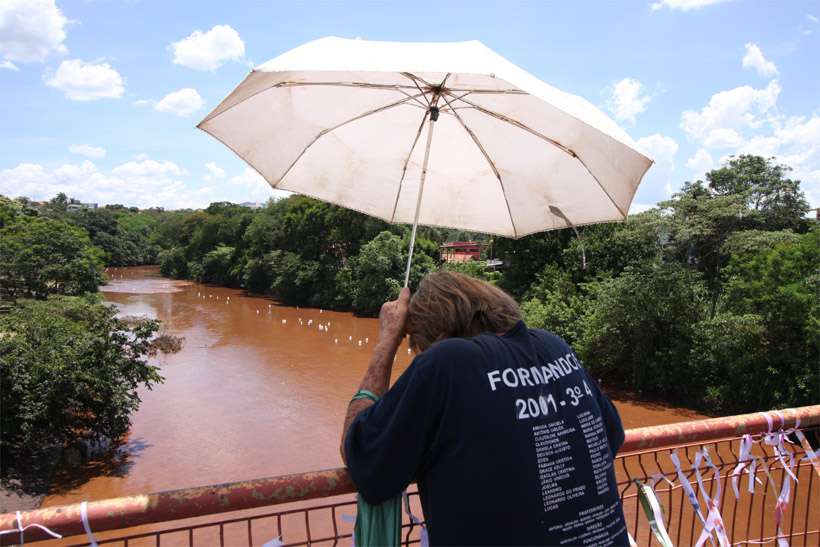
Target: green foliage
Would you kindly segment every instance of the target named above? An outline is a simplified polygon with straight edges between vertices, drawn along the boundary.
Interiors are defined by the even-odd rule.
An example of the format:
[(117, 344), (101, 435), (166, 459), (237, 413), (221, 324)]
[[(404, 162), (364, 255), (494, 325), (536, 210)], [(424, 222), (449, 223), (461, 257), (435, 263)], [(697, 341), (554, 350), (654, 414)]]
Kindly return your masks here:
[(676, 263), (649, 263), (626, 268), (620, 276), (603, 280), (587, 287), (591, 300), (577, 349), (594, 372), (636, 390), (676, 399), (685, 395), (680, 388), (689, 378), (685, 367), (672, 364), (686, 364), (693, 337), (693, 325), (705, 315), (705, 289), (698, 273)]
[(97, 297), (54, 297), (41, 301), (22, 301), (8, 313), (0, 316), (0, 381), (2, 385), (1, 442), (4, 455), (23, 456), (33, 453), (48, 445), (69, 443), (78, 438), (118, 438), (125, 434), (130, 424), (129, 415), (139, 407), (138, 386), (150, 387), (162, 380), (157, 368), (147, 363), (146, 357), (154, 352), (154, 339), (159, 327), (158, 321), (145, 320), (130, 324), (116, 317), (116, 308), (101, 304)]
[(199, 281), (221, 285), (233, 285), (237, 281), (232, 267), (235, 248), (220, 243), (216, 248), (206, 253), (201, 262), (202, 268), (202, 275)]
[(745, 201), (747, 208), (752, 214), (750, 220), (752, 226), (769, 231), (789, 229), (799, 231), (805, 230), (806, 224), (804, 217), (809, 210), (809, 205), (799, 187), (799, 182), (786, 176), (792, 169), (784, 165), (777, 164), (771, 159), (765, 159), (759, 156), (743, 155), (731, 159), (723, 166), (706, 174), (710, 189), (718, 196), (741, 196)]
[(535, 234), (516, 240), (500, 239), (495, 242), (495, 252), (497, 257), (503, 257), (507, 266), (503, 277), (499, 282), (499, 286), (514, 296), (519, 297), (525, 294), (536, 277), (548, 264), (560, 264), (564, 252), (574, 235), (571, 230), (563, 230)]
[(820, 263), (820, 229), (816, 228), (798, 238), (783, 241), (772, 248), (756, 254), (741, 254), (733, 256), (726, 270), (726, 288), (722, 306), (729, 312), (740, 314), (753, 314), (760, 317), (763, 327), (761, 362), (765, 362), (767, 374), (757, 385), (765, 387), (765, 403), (778, 406), (801, 404), (809, 404), (818, 400), (817, 364), (820, 360), (820, 275), (817, 268)]
[[(186, 278), (189, 274), (189, 268), (187, 263), (184, 249), (178, 247), (162, 251), (158, 254), (158, 259), (160, 267), (160, 271), (163, 275), (174, 278)], [(199, 278), (198, 276), (192, 277)]]
[(272, 272), (271, 290), (286, 304), (298, 304), (315, 303), (316, 286), (321, 267), (317, 261), (302, 259), (298, 254), (286, 251), (276, 250), (266, 256)]
[(521, 303), (521, 311), (528, 325), (551, 331), (562, 337), (572, 345), (577, 344), (581, 339), (584, 318), (588, 301), (585, 297), (582, 287), (573, 283), (571, 273), (554, 266), (547, 265), (542, 272), (538, 274), (535, 281), (528, 291)]
[(372, 313), (378, 310), (385, 301), (391, 300), (397, 297), (402, 285), (404, 269), (404, 263), (403, 259), (406, 254), (401, 238), (389, 232), (384, 231), (362, 247), (358, 255), (351, 262), (351, 277), (353, 281), (352, 306), (354, 311), (361, 313)]
[(470, 261), (458, 263), (450, 262), (446, 262), (441, 266), (444, 270), (456, 272), (489, 282), (495, 285), (501, 278), (501, 273), (496, 271), (490, 271), (486, 265), (486, 261), (480, 260), (470, 260)]
[(25, 295), (31, 297), (43, 298), (50, 294), (76, 295), (97, 290), (97, 286), (102, 283), (103, 252), (92, 245), (86, 231), (59, 220), (41, 217), (17, 216), (11, 223), (0, 230), (0, 287), (15, 297)]
[(704, 319), (694, 325), (693, 342), (688, 365), (689, 379), (681, 386), (686, 389), (681, 393), (698, 398), (690, 402), (713, 411), (728, 413), (754, 409), (768, 409), (783, 403), (773, 401), (768, 387), (772, 387), (774, 382), (793, 381), (778, 374), (773, 378), (770, 374), (766, 359), (766, 328), (760, 315), (746, 314), (720, 313), (713, 317)]
[[(574, 279), (579, 282), (604, 274), (619, 274), (625, 267), (661, 257), (663, 253), (662, 241), (665, 231), (664, 221), (657, 208), (637, 215), (631, 215), (624, 223), (611, 223), (591, 225), (584, 228), (580, 238), (572, 238), (562, 253), (561, 261), (566, 271), (572, 272)], [(587, 262), (584, 270), (584, 256)]]

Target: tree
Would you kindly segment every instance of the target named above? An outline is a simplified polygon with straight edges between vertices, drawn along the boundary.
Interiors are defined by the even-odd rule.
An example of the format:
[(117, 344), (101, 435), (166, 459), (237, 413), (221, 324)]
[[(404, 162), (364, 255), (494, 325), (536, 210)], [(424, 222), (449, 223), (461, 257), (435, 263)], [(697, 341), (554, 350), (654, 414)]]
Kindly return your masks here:
[(818, 399), (817, 364), (820, 360), (820, 277), (820, 229), (816, 228), (796, 240), (786, 240), (765, 251), (755, 254), (740, 254), (733, 256), (726, 270), (726, 288), (721, 307), (728, 313), (739, 315), (753, 315), (760, 318), (761, 332), (758, 373), (751, 385), (757, 386), (758, 406), (791, 406), (810, 403)]
[(753, 220), (756, 228), (767, 230), (781, 230), (788, 229), (805, 232), (806, 226), (805, 216), (809, 210), (809, 205), (799, 186), (800, 182), (787, 177), (791, 167), (776, 163), (774, 158), (765, 159), (759, 156), (742, 155), (732, 158), (724, 165), (706, 174), (709, 187), (717, 196), (735, 195), (743, 197), (748, 208), (755, 213)]
[(206, 253), (201, 263), (203, 268), (201, 281), (222, 285), (232, 285), (237, 281), (232, 274), (231, 270), (235, 249), (229, 246), (220, 244), (214, 249)]
[(286, 304), (295, 305), (302, 305), (310, 303), (315, 292), (317, 279), (320, 268), (319, 262), (308, 260), (303, 260), (298, 254), (286, 251), (276, 250), (268, 254), (266, 258), (271, 267), (272, 276), (271, 291)]
[(664, 252), (662, 241), (666, 230), (664, 221), (658, 208), (635, 215), (631, 215), (623, 222), (591, 225), (579, 228), (580, 237), (571, 237), (562, 253), (562, 262), (564, 270), (571, 272), (576, 282), (590, 280), (602, 274), (620, 274), (627, 266), (661, 258)]
[(594, 374), (636, 390), (674, 399), (678, 401), (691, 400), (692, 392), (688, 390), (692, 383), (687, 367), (695, 323), (704, 317), (705, 289), (698, 273), (678, 263), (655, 262), (629, 267), (619, 276), (588, 284), (584, 287), (591, 299), (584, 319), (582, 333), (576, 348)]
[(671, 241), (675, 259), (692, 265), (704, 274), (704, 278), (712, 293), (713, 313), (721, 290), (720, 275), (729, 258), (723, 246), (733, 233), (752, 229), (770, 231), (789, 229), (800, 232), (808, 229), (804, 216), (808, 210), (808, 205), (797, 181), (786, 178), (789, 168), (758, 156), (744, 156), (730, 159), (725, 165), (706, 174), (707, 181), (687, 182), (679, 193), (660, 205), (669, 213)]
[(151, 387), (162, 380), (157, 368), (145, 359), (156, 351), (155, 342), (160, 322), (153, 320), (142, 320), (130, 323), (118, 318), (116, 308), (102, 304), (98, 297), (89, 295), (84, 297), (54, 297), (41, 301), (22, 301), (8, 313), (0, 316), (0, 390), (3, 394), (2, 401), (0, 445), (5, 456), (25, 457), (52, 444), (64, 445), (80, 438), (102, 438), (117, 439), (125, 434), (130, 424), (130, 414), (138, 408), (140, 401), (137, 391), (138, 386)]
[(521, 297), (527, 290), (539, 272), (543, 270), (546, 265), (560, 263), (564, 252), (571, 238), (576, 236), (569, 230), (560, 230), (530, 235), (517, 240), (505, 239), (499, 239), (495, 244), (495, 255), (504, 260), (506, 267), (505, 273), (499, 282), (499, 286), (516, 297)]
[(174, 278), (186, 278), (189, 274), (189, 266), (186, 260), (186, 254), (184, 249), (179, 247), (176, 247), (159, 252), (158, 259), (160, 266), (160, 271), (163, 275)]
[(20, 217), (0, 231), (0, 286), (14, 296), (25, 295), (42, 298), (50, 294), (78, 295), (87, 292), (95, 292), (103, 280), (104, 255), (101, 250), (93, 246), (85, 230), (59, 220), (41, 217)]
[[(409, 242), (388, 231), (383, 231), (361, 247), (359, 252), (337, 275), (336, 284), (342, 294), (346, 293), (354, 312), (364, 315), (373, 315), (377, 313), (384, 302), (396, 298), (403, 284), (407, 258)], [(410, 288), (416, 287), (424, 275), (436, 268), (436, 263), (429, 253), (437, 251), (437, 244), (424, 239), (417, 239), (410, 275)]]

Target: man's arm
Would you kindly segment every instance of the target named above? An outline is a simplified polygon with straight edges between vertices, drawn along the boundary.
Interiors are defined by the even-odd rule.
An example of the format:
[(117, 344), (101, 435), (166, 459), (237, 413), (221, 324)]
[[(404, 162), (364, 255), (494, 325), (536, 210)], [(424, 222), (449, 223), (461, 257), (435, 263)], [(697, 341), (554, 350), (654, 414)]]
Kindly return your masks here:
[[(368, 369), (359, 387), (360, 390), (368, 390), (381, 398), (388, 389), (395, 354), (405, 334), (405, 324), (410, 293), (408, 288), (403, 288), (397, 300), (388, 302), (382, 306), (379, 316), (379, 338), (375, 346)], [(354, 419), (362, 411), (375, 403), (369, 399), (355, 399), (349, 404), (343, 427), (340, 450), (343, 461), (347, 464), (344, 446), (347, 433)]]

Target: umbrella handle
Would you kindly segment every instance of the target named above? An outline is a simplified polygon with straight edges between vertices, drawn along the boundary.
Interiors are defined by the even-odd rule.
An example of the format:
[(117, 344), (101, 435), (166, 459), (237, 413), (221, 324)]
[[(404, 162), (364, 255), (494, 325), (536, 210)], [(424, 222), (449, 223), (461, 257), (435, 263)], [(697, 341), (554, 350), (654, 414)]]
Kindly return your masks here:
[(408, 287), (415, 242), (418, 224), (423, 191), (427, 173), (429, 158), (434, 127), (434, 123), (438, 117), (436, 108), (436, 115), (432, 116), (432, 106), (431, 111), (431, 115), (428, 122), (428, 130), (427, 139), (421, 175), (413, 226), (412, 229), (403, 287)]

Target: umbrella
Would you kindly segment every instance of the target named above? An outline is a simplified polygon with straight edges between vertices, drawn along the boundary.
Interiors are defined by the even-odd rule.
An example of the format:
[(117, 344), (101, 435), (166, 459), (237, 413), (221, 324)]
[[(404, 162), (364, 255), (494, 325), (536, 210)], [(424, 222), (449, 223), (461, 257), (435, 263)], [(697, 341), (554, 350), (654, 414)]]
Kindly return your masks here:
[(355, 40), (327, 37), (301, 45), (253, 69), (247, 77), (198, 125), (254, 168), (271, 186), (320, 199), (395, 223), (413, 224), (405, 280), (407, 286), (418, 224), (446, 227), (516, 238), (542, 231), (625, 219), (637, 187), (652, 162), (623, 130), (589, 102), (544, 83), (476, 41), (449, 43), (408, 43)]

